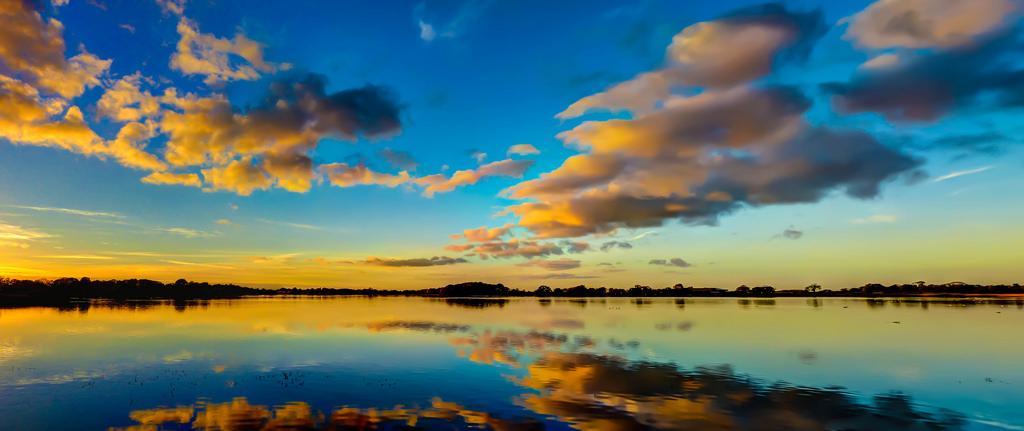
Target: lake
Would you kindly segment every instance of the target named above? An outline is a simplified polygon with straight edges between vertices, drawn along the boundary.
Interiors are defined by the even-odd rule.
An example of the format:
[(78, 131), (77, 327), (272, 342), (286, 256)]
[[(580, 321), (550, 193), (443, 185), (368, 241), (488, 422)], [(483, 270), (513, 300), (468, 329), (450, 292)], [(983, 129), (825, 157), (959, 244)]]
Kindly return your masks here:
[(0, 430), (78, 430), (421, 429), (568, 430), (603, 431), (643, 429), (704, 430), (1024, 430), (1024, 300), (708, 299), (459, 299), (353, 298), (280, 298), (174, 303), (83, 304), (77, 307), (0, 309)]

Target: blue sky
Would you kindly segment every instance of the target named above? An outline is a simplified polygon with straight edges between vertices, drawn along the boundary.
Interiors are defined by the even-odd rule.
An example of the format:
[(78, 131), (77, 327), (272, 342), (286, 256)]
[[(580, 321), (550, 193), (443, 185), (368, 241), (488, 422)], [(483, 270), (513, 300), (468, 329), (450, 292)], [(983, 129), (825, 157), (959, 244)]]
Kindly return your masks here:
[[(44, 28), (59, 20), (60, 32), (2, 35), (1, 43), (27, 47), (26, 40), (50, 40), (50, 51), (14, 50), (0, 55), (2, 75), (39, 90), (38, 104), (61, 99), (64, 109), (42, 121), (58, 122), (75, 105), (98, 138), (73, 148), (23, 132), (0, 135), (0, 224), (6, 232), (0, 267), (13, 276), (179, 277), (258, 284), (417, 287), (484, 277), (522, 288), (540, 284), (690, 284), (723, 286), (764, 283), (796, 288), (815, 281), (838, 288), (870, 281), (948, 281), (1011, 282), (1021, 279), (1022, 255), (1011, 245), (1024, 237), (1017, 215), (1024, 206), (1013, 190), (1022, 185), (1019, 112), (1011, 97), (1020, 97), (1020, 41), (991, 42), (1018, 27), (1020, 4), (1007, 0), (984, 1), (966, 24), (943, 18), (941, 0), (888, 5), (883, 1), (787, 2), (772, 11), (754, 2), (505, 2), (501, 1), (341, 2), (137, 1), (76, 0), (28, 5), (12, 0), (8, 20)], [(707, 147), (701, 158), (676, 160), (671, 176), (662, 157), (637, 156), (643, 140), (626, 149), (604, 149), (600, 135), (572, 143), (558, 134), (621, 121), (630, 126), (662, 114), (664, 128), (681, 122), (669, 105), (726, 95), (787, 104), (760, 90), (777, 87), (800, 96), (798, 115), (730, 122), (722, 128), (793, 122), (802, 130), (824, 129), (865, 134), (856, 159), (834, 161), (842, 153), (818, 134), (795, 146), (807, 152), (754, 175), (730, 164), (717, 172), (706, 158), (724, 155), (739, 167), (750, 160), (791, 157), (789, 150), (773, 153), (766, 141)], [(323, 133), (283, 151), (272, 138), (265, 152), (210, 150), (206, 159), (175, 163), (167, 112), (188, 110), (165, 95), (222, 100), (249, 131), (260, 109), (277, 116), (266, 97), (276, 82), (294, 86), (313, 73), (326, 83), (319, 104), (346, 90), (371, 88), (366, 96), (394, 110), (396, 124), (377, 134), (373, 121), (392, 119), (379, 111), (351, 112), (355, 133)], [(878, 105), (857, 79), (875, 79), (865, 62), (889, 55), (907, 64), (973, 50), (991, 60), (992, 73), (960, 72), (928, 89), (950, 87), (951, 102), (930, 97), (921, 103), (944, 104), (940, 114), (904, 118)], [(726, 85), (697, 83), (694, 72), (730, 54), (729, 48), (685, 60), (669, 59), (687, 30), (709, 22), (724, 34), (754, 29), (781, 40), (770, 47), (770, 69)], [(594, 160), (615, 153), (624, 169), (605, 186), (512, 196), (508, 190), (555, 171), (575, 154)], [(684, 75), (650, 113), (594, 97), (649, 72)], [(252, 65), (253, 76), (227, 79), (173, 64), (183, 39), (182, 24), (199, 34), (192, 55), (209, 62), (219, 48), (254, 43), (259, 61), (229, 52), (220, 67), (231, 73)], [(143, 93), (161, 99), (156, 113), (129, 120), (104, 114), (100, 98), (132, 75)], [(111, 143), (128, 122), (152, 132), (132, 145), (155, 157), (160, 168), (131, 166)], [(888, 14), (921, 15), (926, 31), (917, 39), (881, 32), (872, 24)], [(291, 186), (264, 161), (282, 153), (308, 160), (308, 173), (298, 163), (298, 186)], [(68, 82), (84, 78), (80, 91), (60, 92), (35, 71), (51, 60), (66, 68)], [(235, 161), (252, 168), (255, 189), (212, 176)], [(342, 185), (328, 173), (394, 175), (394, 184)], [(622, 198), (666, 202), (666, 215), (648, 218)], [(75, 56), (89, 54), (96, 64), (112, 61), (86, 78), (72, 74)], [(189, 185), (144, 183), (139, 180), (159, 171), (188, 176)], [(455, 179), (461, 169), (475, 178), (426, 197), (427, 189)], [(555, 117), (582, 99), (597, 103), (581, 115)], [(462, 231), (480, 227), (507, 229), (476, 241)], [(400, 166), (387, 162), (382, 151), (401, 152), (416, 163)], [(784, 169), (799, 169), (799, 176), (752, 186)], [(529, 144), (539, 153), (509, 154), (510, 146)], [(670, 267), (650, 262), (679, 257), (686, 266)], [(866, 185), (877, 190), (851, 197), (848, 188)], [(509, 210), (526, 202), (540, 202), (546, 209)], [(707, 190), (730, 191), (727, 205)], [(599, 194), (604, 203), (596, 208), (583, 201)], [(589, 249), (572, 252), (569, 242), (586, 243)], [(56, 48), (62, 61), (41, 59)], [(307, 121), (327, 121), (316, 108)], [(552, 210), (573, 197), (576, 207)], [(697, 204), (715, 209), (693, 215)], [(629, 244), (599, 249), (611, 240)], [(186, 122), (182, 131), (206, 127)]]

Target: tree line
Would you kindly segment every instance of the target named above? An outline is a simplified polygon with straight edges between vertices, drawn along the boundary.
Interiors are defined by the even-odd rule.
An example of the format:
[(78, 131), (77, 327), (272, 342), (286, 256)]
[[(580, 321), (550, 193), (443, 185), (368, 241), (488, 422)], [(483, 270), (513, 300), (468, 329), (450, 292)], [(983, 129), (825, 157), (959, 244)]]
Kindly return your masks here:
[(1018, 284), (1006, 285), (984, 285), (961, 283), (929, 284), (922, 282), (886, 285), (874, 283), (858, 287), (835, 290), (824, 289), (815, 283), (802, 289), (779, 290), (767, 285), (750, 287), (743, 285), (731, 290), (718, 288), (700, 288), (678, 284), (660, 289), (640, 284), (630, 288), (587, 287), (583, 285), (567, 288), (553, 288), (543, 285), (531, 291), (511, 288), (499, 283), (470, 282), (447, 285), (443, 287), (415, 290), (400, 290), (333, 288), (287, 288), (271, 289), (246, 287), (233, 284), (213, 284), (180, 279), (173, 283), (142, 279), (112, 280), (93, 280), (89, 278), (62, 278), (51, 280), (22, 280), (0, 277), (0, 305), (57, 304), (70, 301), (96, 299), (122, 300), (161, 299), (179, 300), (200, 299), (232, 299), (257, 296), (416, 296), (439, 297), (875, 297), (892, 296), (1024, 294), (1024, 287)]

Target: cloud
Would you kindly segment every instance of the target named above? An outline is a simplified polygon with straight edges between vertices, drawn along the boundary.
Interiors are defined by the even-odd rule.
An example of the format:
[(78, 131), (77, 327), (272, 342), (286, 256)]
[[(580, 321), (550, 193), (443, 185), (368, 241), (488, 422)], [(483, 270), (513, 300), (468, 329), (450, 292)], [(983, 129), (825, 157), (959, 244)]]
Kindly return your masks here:
[(522, 182), (506, 190), (503, 194), (519, 199), (538, 196), (556, 196), (575, 189), (604, 184), (611, 180), (620, 173), (625, 165), (625, 161), (613, 155), (589, 154), (574, 155), (565, 160), (560, 168), (544, 174), (538, 179)]
[(344, 188), (360, 185), (376, 185), (389, 187), (393, 188), (405, 184), (409, 184), (413, 179), (406, 171), (402, 171), (397, 174), (391, 174), (378, 172), (371, 169), (362, 164), (351, 166), (345, 163), (333, 163), (320, 166), (320, 170), (327, 176), (328, 180), (332, 185)]
[(31, 6), (34, 2), (22, 1), (7, 1), (0, 12), (0, 72), (6, 74), (8, 78), (21, 80), (35, 85), (46, 93), (55, 94), (68, 99), (79, 96), (87, 88), (99, 85), (99, 76), (108, 70), (112, 61), (101, 59), (84, 51), (70, 58), (65, 58), (66, 48), (63, 34), (63, 24), (55, 19), (44, 20), (40, 14)]
[(42, 212), (49, 212), (73, 215), (85, 217), (102, 218), (124, 219), (125, 216), (117, 213), (109, 212), (85, 210), (70, 208), (51, 207), (25, 206), (15, 205), (10, 207)]
[(572, 157), (554, 171), (505, 190), (512, 198), (533, 200), (508, 207), (507, 211), (519, 217), (519, 224), (543, 238), (576, 236), (611, 232), (617, 229), (660, 226), (666, 219), (678, 219), (691, 224), (714, 224), (720, 216), (742, 207), (818, 201), (837, 189), (855, 198), (877, 197), (881, 184), (916, 168), (921, 161), (881, 144), (865, 133), (808, 126), (799, 115), (806, 105), (796, 100), (789, 89), (741, 89), (739, 94), (705, 93), (694, 98), (727, 99), (692, 101), (635, 119), (585, 123), (560, 137), (593, 152)]
[[(671, 219), (698, 225), (715, 225), (721, 216), (745, 207), (816, 202), (836, 192), (864, 200), (879, 195), (882, 184), (912, 173), (923, 162), (900, 150), (882, 144), (865, 132), (813, 125), (804, 117), (813, 102), (796, 87), (754, 82), (770, 73), (778, 59), (804, 58), (823, 29), (821, 13), (791, 13), (776, 4), (737, 12), (716, 21), (694, 25), (677, 35), (668, 51), (682, 63), (652, 72), (600, 94), (581, 100), (559, 115), (563, 118), (576, 117), (595, 107), (631, 110), (631, 117), (584, 122), (558, 135), (566, 146), (580, 150), (556, 169), (506, 189), (502, 195), (523, 201), (506, 208), (504, 214), (516, 215), (519, 225), (542, 239), (612, 233), (622, 228), (656, 227)], [(657, 92), (644, 87), (650, 76), (665, 83)], [(670, 90), (681, 85), (694, 90), (677, 94)]]
[(413, 171), (418, 167), (418, 163), (414, 157), (408, 152), (389, 149), (386, 148), (381, 150), (377, 154), (384, 159), (391, 165), (396, 168), (408, 171)]
[(1020, 3), (1012, 0), (974, 0), (967, 2), (956, 0), (879, 0), (852, 17), (845, 37), (865, 48), (876, 49), (895, 48), (949, 48), (971, 44), (977, 36), (1004, 28), (1020, 12)]
[(114, 257), (101, 255), (89, 254), (84, 254), (80, 255), (43, 255), (37, 257), (50, 259), (71, 260), (111, 260), (115, 259)]
[(273, 179), (260, 167), (253, 164), (251, 158), (244, 158), (232, 162), (226, 165), (202, 170), (203, 179), (207, 190), (213, 191), (222, 190), (229, 191), (244, 196), (249, 196), (256, 190), (265, 190), (273, 184)]
[(303, 193), (310, 189), (315, 176), (312, 159), (308, 155), (295, 152), (272, 152), (265, 155), (262, 167), (270, 177), (274, 178), (278, 187), (292, 192)]
[(483, 164), (483, 163), (487, 158), (488, 154), (482, 151), (476, 149), (468, 151), (469, 156), (479, 164)]
[(804, 13), (791, 12), (776, 3), (739, 10), (714, 20), (691, 25), (675, 35), (666, 51), (667, 65), (660, 69), (640, 74), (631, 80), (620, 83), (605, 91), (580, 99), (556, 116), (561, 119), (575, 118), (593, 109), (626, 110), (641, 114), (654, 111), (658, 102), (667, 98), (675, 87), (684, 86), (722, 89), (739, 85), (767, 75), (780, 60), (806, 57), (814, 42), (823, 34), (825, 26), (820, 11)]
[(451, 244), (444, 247), (445, 250), (455, 252), (465, 252), (471, 250), (477, 246), (474, 244)]
[(653, 259), (649, 261), (649, 265), (667, 266), (671, 266), (683, 268), (691, 267), (693, 265), (680, 258), (672, 258), (670, 259)]
[(392, 259), (372, 257), (366, 259), (364, 263), (371, 265), (375, 265), (389, 267), (422, 267), (450, 265), (469, 262), (463, 258), (456, 258), (441, 256), (435, 256), (428, 258)]
[(509, 231), (515, 226), (511, 224), (506, 224), (506, 225), (494, 228), (488, 228), (484, 226), (472, 229), (466, 229), (460, 234), (456, 234), (451, 237), (455, 238), (463, 238), (467, 241), (472, 242), (487, 242), (497, 240), (509, 233)]
[(561, 244), (566, 252), (574, 254), (582, 253), (590, 250), (592, 246), (588, 243), (583, 241), (562, 241)]
[(160, 7), (162, 11), (166, 14), (182, 15), (184, 12), (184, 8), (187, 0), (155, 0)]
[(804, 235), (803, 231), (792, 228), (786, 228), (780, 235), (782, 238), (794, 240), (800, 239)]
[(521, 178), (527, 169), (533, 165), (534, 160), (520, 160), (506, 159), (489, 163), (474, 169), (460, 170), (447, 177), (441, 174), (437, 174), (419, 178), (416, 183), (425, 186), (422, 194), (431, 198), (434, 194), (448, 192), (462, 186), (475, 184), (486, 177), (504, 177)]
[(629, 242), (625, 241), (607, 241), (600, 246), (600, 250), (606, 252), (617, 248), (620, 249), (632, 249), (633, 245)]
[(418, 26), (420, 39), (426, 42), (432, 42), (438, 38), (449, 39), (457, 38), (465, 32), (467, 27), (477, 20), (489, 6), (492, 2), (488, 0), (468, 0), (460, 3), (457, 8), (449, 13), (446, 21), (435, 17), (427, 18), (428, 12), (426, 8), (426, 2), (419, 3), (413, 13), (415, 21)]
[(191, 173), (154, 172), (140, 179), (144, 183), (158, 185), (180, 185), (194, 187), (201, 187), (202, 183), (198, 174)]
[(949, 173), (935, 178), (934, 177), (933, 182), (941, 182), (964, 176), (969, 175), (980, 173), (987, 171), (994, 167), (990, 165), (971, 169), (955, 171)]
[(233, 270), (238, 268), (226, 265), (215, 264), (196, 262), (176, 260), (161, 260), (161, 262), (167, 263), (175, 265), (186, 266), (202, 267), (206, 268), (226, 270)]
[(1015, 59), (1024, 45), (1018, 36), (1021, 3), (1005, 0), (985, 0), (974, 2), (908, 0), (904, 1), (879, 1), (853, 17), (847, 35), (865, 49), (874, 50), (885, 49), (892, 50), (885, 55), (898, 56), (883, 67), (862, 67), (846, 82), (825, 83), (822, 88), (832, 95), (833, 106), (842, 113), (876, 112), (895, 122), (934, 121), (958, 108), (978, 104), (997, 107), (1020, 106), (1024, 101), (1024, 70)]
[[(145, 118), (158, 116), (161, 109), (161, 98), (143, 90), (146, 81), (139, 72), (120, 78), (104, 90), (103, 94), (97, 102), (96, 106), (99, 116), (122, 122), (140, 121)], [(172, 100), (176, 93), (170, 92), (166, 98)]]
[(158, 228), (157, 230), (168, 233), (182, 236), (188, 238), (194, 238), (209, 237), (216, 236), (216, 233), (212, 232), (207, 232), (188, 228), (180, 227), (172, 227), (168, 228)]
[[(243, 113), (236, 110), (222, 97), (199, 98), (192, 96), (170, 99), (172, 108), (162, 114), (160, 129), (167, 134), (166, 159), (171, 165), (181, 167), (212, 163), (216, 165), (202, 171), (210, 190), (226, 190), (245, 195), (275, 186), (294, 192), (305, 192), (311, 188), (317, 169), (308, 153), (314, 150), (322, 139), (328, 137), (355, 140), (361, 136), (371, 138), (390, 136), (400, 131), (399, 107), (389, 90), (373, 85), (327, 94), (323, 77), (314, 74), (282, 79), (271, 84), (268, 95), (262, 104)], [(346, 166), (332, 164), (324, 169), (333, 172)]]
[(294, 228), (298, 229), (309, 230), (322, 230), (323, 228), (319, 226), (309, 224), (301, 223), (289, 222), (276, 220), (262, 219), (256, 219), (259, 221), (264, 223), (273, 224)]
[(517, 144), (510, 147), (507, 151), (507, 155), (533, 155), (540, 154), (540, 151), (534, 146), (530, 144)]
[(564, 250), (556, 244), (530, 240), (521, 240), (517, 238), (513, 238), (506, 241), (493, 241), (477, 244), (470, 250), (483, 258), (509, 258), (516, 257), (533, 258), (564, 254)]
[(864, 218), (860, 218), (852, 220), (851, 219), (851, 223), (856, 224), (863, 224), (886, 223), (893, 223), (898, 221), (898, 217), (894, 215), (884, 214), (876, 214)]
[(35, 88), (23, 82), (0, 74), (0, 138), (4, 138), (13, 144), (17, 144), (59, 148), (68, 151), (89, 156), (104, 157), (110, 154), (110, 150), (85, 121), (81, 109), (77, 106), (69, 106), (67, 101), (59, 97), (45, 97)]
[(420, 31), (420, 38), (426, 42), (430, 42), (434, 40), (436, 36), (436, 33), (432, 25), (421, 20), (419, 20), (418, 23)]
[(122, 165), (130, 168), (151, 171), (162, 171), (167, 169), (167, 165), (155, 155), (146, 151), (145, 146), (146, 142), (155, 136), (155, 132), (152, 126), (136, 122), (124, 124), (113, 141), (108, 142), (106, 153), (113, 157)]
[(329, 94), (325, 90), (326, 84), (322, 76), (310, 74), (300, 77), (285, 78), (271, 84), (269, 93), (262, 104), (243, 113), (236, 110), (222, 97), (199, 98), (195, 97), (174, 99), (174, 110), (164, 114), (159, 126), (170, 136), (167, 145), (167, 160), (176, 166), (198, 165), (208, 161), (222, 162), (237, 154), (261, 155), (270, 153), (279, 155), (303, 154), (315, 148), (321, 138), (331, 137), (355, 141), (360, 136), (371, 138), (390, 136), (400, 131), (399, 107), (390, 91), (382, 87), (370, 85)]
[(301, 255), (301, 253), (285, 253), (287, 254), (282, 254), (270, 256), (256, 256), (251, 258), (251, 262), (255, 264), (265, 265), (270, 264), (285, 264), (290, 262), (294, 258)]
[(21, 226), (0, 222), (0, 240), (7, 244), (15, 244), (21, 246), (24, 242), (53, 237), (52, 235)]
[(648, 236), (657, 236), (658, 234), (657, 232), (653, 231), (644, 231), (630, 238), (630, 241), (635, 241), (639, 240)]
[[(248, 38), (240, 32), (232, 39), (219, 38), (210, 34), (201, 33), (194, 22), (182, 16), (177, 26), (177, 31), (180, 37), (170, 63), (171, 68), (179, 71), (186, 75), (203, 75), (205, 84), (214, 84), (219, 82), (237, 80), (254, 80), (259, 78), (261, 73), (274, 72), (281, 67), (265, 61), (263, 55), (263, 45)], [(161, 6), (175, 4), (171, 1), (161, 2)]]
[(546, 260), (544, 259), (533, 259), (522, 263), (517, 266), (526, 267), (536, 267), (552, 271), (561, 271), (579, 268), (582, 263), (578, 260), (566, 258), (561, 258), (559, 259)]

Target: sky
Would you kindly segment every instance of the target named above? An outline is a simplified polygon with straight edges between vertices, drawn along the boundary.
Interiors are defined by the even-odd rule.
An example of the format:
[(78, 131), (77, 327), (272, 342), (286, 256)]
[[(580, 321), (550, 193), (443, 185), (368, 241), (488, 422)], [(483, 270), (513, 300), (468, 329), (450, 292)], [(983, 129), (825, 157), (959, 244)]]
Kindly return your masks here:
[(1024, 280), (1024, 193), (1021, 107), (1024, 103), (1023, 3), (1018, 0), (789, 1), (784, 3), (643, 1), (520, 1), (270, 2), (174, 0), (0, 0), (0, 275), (19, 278), (93, 277), (230, 282), (254, 286), (423, 288), (476, 279), (518, 287), (684, 285), (731, 288), (741, 284), (799, 288), (815, 282), (833, 290), (873, 282), (943, 282), (1012, 283)]

